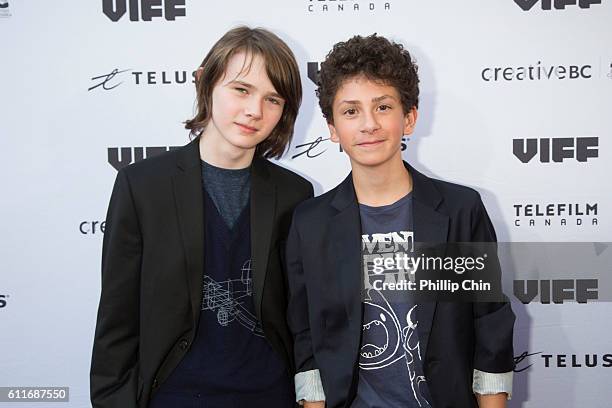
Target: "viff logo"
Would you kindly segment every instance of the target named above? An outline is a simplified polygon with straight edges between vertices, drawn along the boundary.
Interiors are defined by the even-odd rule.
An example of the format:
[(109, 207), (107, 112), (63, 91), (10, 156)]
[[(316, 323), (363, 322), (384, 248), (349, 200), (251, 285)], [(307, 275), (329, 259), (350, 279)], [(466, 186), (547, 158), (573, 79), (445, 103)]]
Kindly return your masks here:
[(129, 20), (134, 22), (141, 21), (151, 21), (155, 18), (164, 18), (168, 21), (174, 21), (178, 17), (186, 17), (185, 0), (102, 0), (103, 13), (113, 22), (119, 21), (126, 13), (129, 14)]
[(9, 8), (9, 4), (8, 0), (0, 0), (0, 18), (6, 18), (11, 16)]
[(528, 304), (538, 297), (541, 304), (550, 304), (552, 302), (556, 304), (561, 304), (567, 301), (575, 301), (584, 305), (589, 300), (596, 300), (599, 298), (598, 289), (598, 279), (553, 279), (551, 280), (514, 280), (513, 285), (513, 290), (514, 296), (524, 304)]
[(585, 162), (590, 158), (598, 158), (598, 137), (567, 137), (565, 138), (545, 138), (513, 139), (513, 155), (523, 163), (528, 163), (539, 153), (539, 161), (543, 163), (548, 163), (553, 162), (560, 163), (567, 159), (575, 159), (579, 162)]
[(117, 171), (131, 164), (147, 158), (153, 157), (178, 148), (181, 146), (156, 146), (154, 147), (110, 147), (107, 149), (108, 153), (108, 163), (112, 165)]
[(601, 0), (513, 0), (523, 11), (528, 11), (532, 9), (538, 2), (541, 3), (541, 10), (551, 10), (554, 6), (554, 9), (561, 10), (565, 9), (566, 6), (575, 5), (582, 9), (588, 9), (591, 5), (596, 4), (601, 4)]

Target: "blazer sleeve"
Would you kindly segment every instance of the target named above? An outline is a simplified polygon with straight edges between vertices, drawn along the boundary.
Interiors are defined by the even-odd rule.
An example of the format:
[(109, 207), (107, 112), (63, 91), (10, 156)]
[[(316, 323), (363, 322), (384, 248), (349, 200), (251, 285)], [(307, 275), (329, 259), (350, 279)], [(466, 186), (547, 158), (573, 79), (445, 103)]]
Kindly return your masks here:
[[(475, 339), (474, 368), (483, 372), (492, 373), (503, 373), (510, 372), (514, 369), (513, 350), (513, 329), (515, 316), (508, 301), (499, 302), (475, 302), (473, 308), (475, 323)], [(472, 233), (472, 242), (497, 242), (494, 228), (479, 195), (472, 211), (471, 223)], [(501, 270), (496, 253), (489, 262), (495, 273), (495, 279), (494, 286), (501, 288)]]
[(122, 170), (118, 173), (114, 186), (107, 214), (102, 253), (102, 270), (101, 293), (94, 339), (90, 376), (90, 394), (93, 407), (136, 407), (139, 392), (138, 367), (140, 270), (142, 255), (142, 237), (129, 181), (126, 172)]

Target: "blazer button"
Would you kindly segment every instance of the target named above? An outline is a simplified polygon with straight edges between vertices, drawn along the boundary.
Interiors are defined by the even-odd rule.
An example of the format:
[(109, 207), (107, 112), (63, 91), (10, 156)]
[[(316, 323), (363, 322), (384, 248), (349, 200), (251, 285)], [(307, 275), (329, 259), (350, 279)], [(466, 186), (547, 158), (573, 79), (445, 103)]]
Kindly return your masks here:
[(153, 381), (152, 388), (157, 388), (158, 386), (158, 381), (156, 377)]
[(187, 350), (187, 349), (189, 345), (189, 341), (185, 339), (182, 339), (179, 343), (179, 348), (184, 351)]

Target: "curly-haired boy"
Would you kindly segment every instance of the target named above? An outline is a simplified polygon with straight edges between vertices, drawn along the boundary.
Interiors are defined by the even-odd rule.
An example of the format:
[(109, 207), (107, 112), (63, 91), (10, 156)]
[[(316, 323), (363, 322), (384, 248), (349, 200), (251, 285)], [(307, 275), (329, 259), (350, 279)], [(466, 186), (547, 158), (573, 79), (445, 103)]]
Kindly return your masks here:
[[(350, 158), (352, 172), (341, 184), (327, 193), (303, 203), (296, 209), (288, 239), (286, 255), (290, 290), (288, 318), (295, 340), (297, 399), (307, 406), (352, 407), (503, 407), (511, 394), (513, 362), (512, 338), (514, 315), (508, 302), (421, 302), (406, 292), (393, 294), (378, 290), (375, 281), (382, 278), (362, 263), (363, 255), (382, 256), (388, 247), (397, 247), (409, 241), (437, 243), (468, 242), (496, 242), (495, 231), (478, 193), (473, 189), (426, 177), (401, 159), (401, 138), (412, 133), (416, 125), (419, 94), (417, 68), (407, 50), (381, 36), (373, 35), (368, 37), (357, 36), (335, 45), (322, 64), (317, 92), (321, 109), (329, 127), (332, 141), (339, 143)], [(383, 275), (386, 281), (396, 279), (399, 273)]]

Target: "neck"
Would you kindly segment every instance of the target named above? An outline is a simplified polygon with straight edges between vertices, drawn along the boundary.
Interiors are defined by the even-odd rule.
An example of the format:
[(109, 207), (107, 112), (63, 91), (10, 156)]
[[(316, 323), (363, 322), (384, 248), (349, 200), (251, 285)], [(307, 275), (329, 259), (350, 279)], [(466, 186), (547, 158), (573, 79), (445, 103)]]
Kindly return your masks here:
[(199, 137), (199, 145), (200, 159), (216, 167), (228, 169), (242, 169), (250, 166), (254, 158), (255, 148), (247, 149), (240, 148), (232, 145), (220, 135), (209, 124)]
[(401, 159), (401, 152), (396, 156), (387, 162), (374, 167), (357, 165), (353, 163), (352, 168), (352, 177), (358, 203), (374, 207), (379, 206), (389, 205), (397, 201), (412, 191), (412, 179)]

